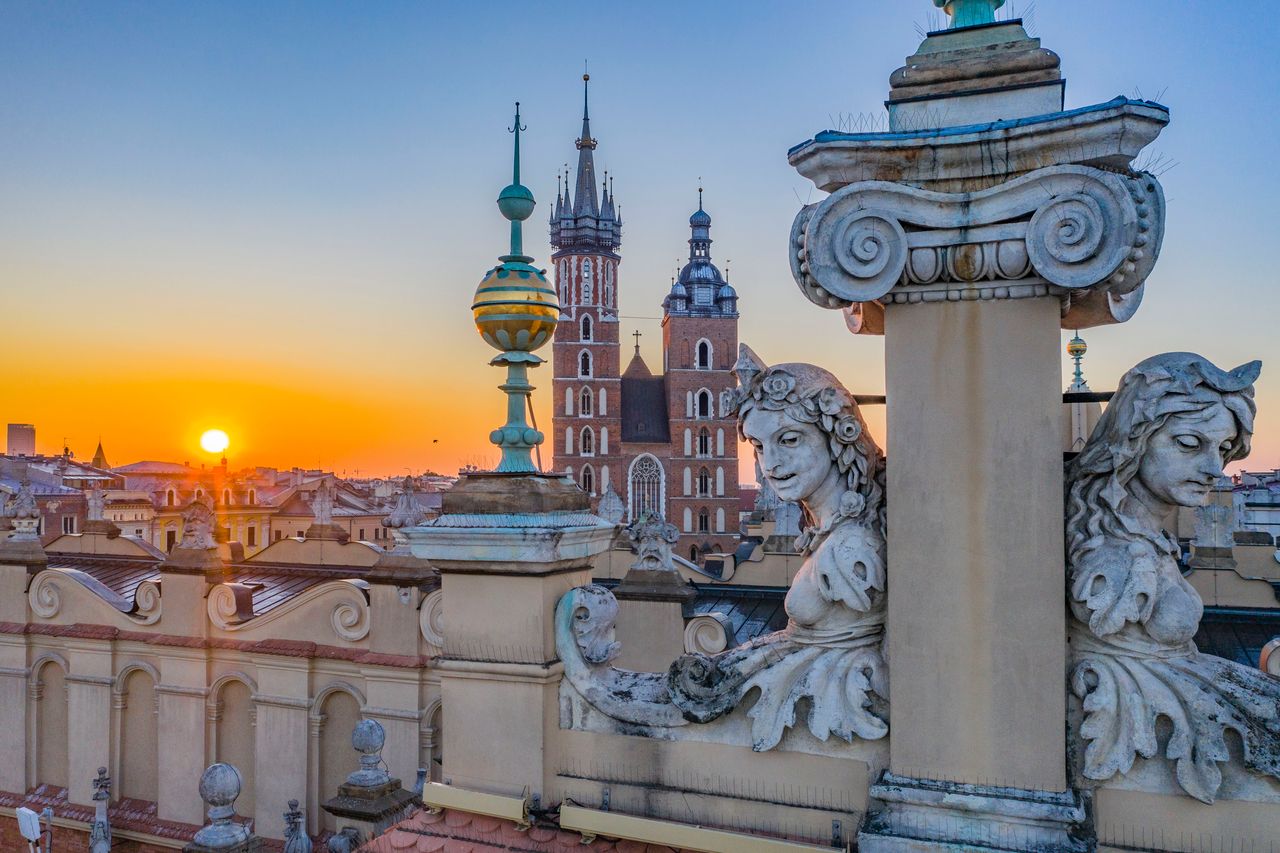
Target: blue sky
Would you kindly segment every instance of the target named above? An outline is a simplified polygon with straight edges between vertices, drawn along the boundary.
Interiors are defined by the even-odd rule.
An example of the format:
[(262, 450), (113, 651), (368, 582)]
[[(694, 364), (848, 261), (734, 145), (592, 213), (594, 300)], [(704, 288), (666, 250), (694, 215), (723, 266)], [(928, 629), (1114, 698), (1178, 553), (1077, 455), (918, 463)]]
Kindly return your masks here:
[[(549, 253), (544, 226), (559, 166), (572, 160), (580, 120), (583, 61), (589, 61), (598, 168), (610, 170), (626, 221), (620, 291), (625, 324), (642, 329), (646, 356), (656, 366), (659, 304), (677, 259), (687, 253), (687, 223), (701, 175), (719, 263), (729, 258), (743, 313), (741, 336), (769, 360), (812, 360), (834, 369), (857, 392), (883, 389), (882, 340), (847, 336), (838, 313), (819, 311), (800, 296), (787, 272), (785, 243), (796, 210), (821, 195), (786, 165), (785, 150), (820, 130), (883, 115), (888, 76), (942, 18), (926, 0), (714, 3), (8, 3), (0, 11), (0, 286), (6, 296), (4, 362), (30, 378), (0, 392), (0, 419), (42, 421), (44, 434), (89, 442), (102, 432), (133, 455), (132, 436), (148, 432), (126, 405), (146, 404), (150, 424), (166, 410), (165, 390), (216, 375), (228, 403), (304, 391), (321, 400), (341, 389), (342, 420), (378, 426), (275, 462), (378, 469), (399, 458), (491, 456), (484, 437), (501, 416), (489, 355), (471, 329), (467, 307), (479, 276), (505, 248), (505, 231), (492, 202), (508, 179), (511, 102), (522, 101), (524, 178), (539, 200), (525, 246), (544, 263)], [(1009, 3), (1063, 60), (1068, 108), (1139, 93), (1171, 106), (1173, 122), (1149, 151), (1172, 168), (1162, 176), (1170, 206), (1164, 250), (1139, 315), (1127, 325), (1090, 331), (1087, 374), (1094, 388), (1110, 388), (1126, 368), (1155, 351), (1192, 348), (1225, 365), (1262, 357), (1259, 434), (1250, 468), (1280, 466), (1280, 416), (1279, 278), (1273, 254), (1279, 174), (1273, 159), (1280, 128), (1274, 52), (1280, 33), (1274, 3), (1133, 0)], [(163, 382), (121, 385), (119, 412), (52, 406), (43, 398), (150, 372)], [(459, 403), (469, 426), (440, 451), (427, 444), (440, 399)], [(248, 445), (278, 458), (284, 439), (255, 424)]]

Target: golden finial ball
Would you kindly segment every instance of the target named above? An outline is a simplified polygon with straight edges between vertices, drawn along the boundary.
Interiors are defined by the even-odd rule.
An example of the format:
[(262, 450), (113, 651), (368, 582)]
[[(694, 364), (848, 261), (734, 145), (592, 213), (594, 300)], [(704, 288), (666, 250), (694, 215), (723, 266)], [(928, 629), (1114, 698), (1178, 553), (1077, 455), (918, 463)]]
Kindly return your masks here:
[(1073, 358), (1083, 356), (1087, 351), (1087, 345), (1085, 341), (1077, 335), (1067, 343), (1067, 354)]
[(559, 316), (559, 306), (556, 291), (548, 282), (543, 272), (525, 263), (507, 262), (490, 270), (477, 288), (472, 308), (476, 327), (487, 344), (501, 351), (531, 352), (543, 346), (553, 335)]

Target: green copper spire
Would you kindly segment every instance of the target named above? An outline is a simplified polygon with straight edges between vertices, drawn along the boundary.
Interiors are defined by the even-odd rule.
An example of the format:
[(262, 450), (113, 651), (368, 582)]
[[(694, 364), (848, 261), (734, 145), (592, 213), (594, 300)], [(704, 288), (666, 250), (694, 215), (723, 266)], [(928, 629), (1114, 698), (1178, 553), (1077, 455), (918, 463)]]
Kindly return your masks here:
[(520, 183), (519, 137), (523, 130), (517, 101), (514, 127), (513, 182), (502, 190), (497, 200), (500, 213), (511, 222), (510, 254), (501, 257), (501, 264), (489, 270), (477, 288), (472, 307), (476, 327), (485, 341), (501, 352), (489, 364), (507, 367), (507, 381), (499, 387), (507, 397), (507, 422), (490, 433), (490, 441), (501, 449), (502, 456), (496, 471), (515, 474), (536, 473), (540, 467), (534, 463), (533, 453), (544, 440), (544, 435), (527, 421), (527, 414), (531, 409), (530, 398), (534, 388), (528, 381), (528, 368), (544, 361), (533, 352), (552, 338), (559, 315), (559, 307), (555, 289), (547, 282), (544, 271), (531, 265), (533, 258), (523, 254), (521, 222), (533, 214), (535, 200), (529, 189)]
[(535, 201), (531, 191), (520, 183), (520, 132), (525, 129), (520, 123), (519, 102), (516, 102), (515, 125), (508, 131), (514, 133), (513, 182), (502, 190), (497, 200), (498, 207), (503, 216), (511, 221), (511, 243), (510, 254), (501, 258), (503, 261), (512, 260), (528, 263), (533, 259), (524, 255), (522, 244), (522, 221), (530, 217), (535, 207)]
[(995, 11), (1004, 5), (1005, 0), (933, 0), (935, 6), (944, 10), (952, 18), (950, 29), (993, 23), (996, 21)]

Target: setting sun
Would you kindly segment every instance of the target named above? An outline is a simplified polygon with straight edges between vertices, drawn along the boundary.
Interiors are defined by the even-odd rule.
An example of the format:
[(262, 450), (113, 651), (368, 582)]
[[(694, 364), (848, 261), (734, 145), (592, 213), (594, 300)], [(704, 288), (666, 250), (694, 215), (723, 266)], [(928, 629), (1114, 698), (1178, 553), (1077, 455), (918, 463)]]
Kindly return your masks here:
[(203, 450), (210, 453), (220, 453), (226, 450), (229, 445), (229, 438), (226, 432), (218, 429), (212, 429), (203, 433), (200, 439), (200, 444)]

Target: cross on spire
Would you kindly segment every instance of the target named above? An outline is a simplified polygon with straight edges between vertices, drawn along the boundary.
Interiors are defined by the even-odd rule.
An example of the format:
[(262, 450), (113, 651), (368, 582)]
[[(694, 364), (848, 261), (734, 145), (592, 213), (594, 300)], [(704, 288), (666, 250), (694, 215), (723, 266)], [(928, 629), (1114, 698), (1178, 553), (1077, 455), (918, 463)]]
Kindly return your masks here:
[(638, 330), (633, 331), (633, 336), (635, 339), (635, 355), (639, 357), (640, 351), (640, 338), (643, 334)]

